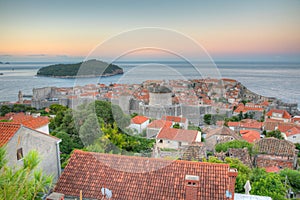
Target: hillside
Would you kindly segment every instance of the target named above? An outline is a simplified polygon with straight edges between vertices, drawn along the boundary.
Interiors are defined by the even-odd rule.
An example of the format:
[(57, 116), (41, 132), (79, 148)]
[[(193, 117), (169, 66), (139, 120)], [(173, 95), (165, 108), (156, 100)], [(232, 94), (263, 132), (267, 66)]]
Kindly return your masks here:
[(105, 62), (97, 60), (93, 59), (95, 60), (90, 60), (83, 62), (72, 64), (57, 64), (44, 67), (38, 70), (37, 75), (38, 76), (45, 76), (52, 77), (65, 78), (86, 77), (108, 76), (110, 76), (118, 74), (123, 74), (123, 69), (113, 64), (109, 64)]

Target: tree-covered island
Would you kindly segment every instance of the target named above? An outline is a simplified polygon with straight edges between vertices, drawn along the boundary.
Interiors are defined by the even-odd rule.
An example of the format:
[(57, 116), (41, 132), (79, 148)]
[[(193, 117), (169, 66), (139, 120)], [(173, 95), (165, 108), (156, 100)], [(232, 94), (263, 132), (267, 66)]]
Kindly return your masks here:
[(113, 64), (109, 64), (105, 62), (94, 59), (78, 63), (72, 64), (56, 64), (44, 67), (38, 70), (37, 75), (38, 76), (44, 76), (62, 78), (66, 78), (87, 77), (110, 76), (111, 76), (119, 74), (123, 74), (123, 69), (118, 66)]

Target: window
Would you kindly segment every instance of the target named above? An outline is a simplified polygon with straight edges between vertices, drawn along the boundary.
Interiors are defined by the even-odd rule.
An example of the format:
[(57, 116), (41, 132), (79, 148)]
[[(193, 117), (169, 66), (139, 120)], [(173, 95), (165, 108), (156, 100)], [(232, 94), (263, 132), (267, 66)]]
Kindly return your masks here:
[(19, 148), (17, 151), (17, 160), (21, 160), (23, 157), (23, 153), (22, 148)]
[(159, 143), (163, 143), (163, 140), (159, 140)]
[(296, 138), (296, 136), (293, 136), (293, 138)]

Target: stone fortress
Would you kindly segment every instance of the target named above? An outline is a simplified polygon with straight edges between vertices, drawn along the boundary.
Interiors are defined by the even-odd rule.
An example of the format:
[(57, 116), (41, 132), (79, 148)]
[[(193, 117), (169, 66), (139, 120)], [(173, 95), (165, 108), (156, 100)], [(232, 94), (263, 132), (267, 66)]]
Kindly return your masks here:
[(165, 115), (186, 117), (189, 121), (195, 125), (199, 125), (203, 124), (203, 116), (206, 114), (221, 114), (231, 118), (233, 108), (243, 99), (249, 99), (253, 103), (258, 103), (266, 101), (272, 101), (273, 108), (285, 108), (292, 113), (297, 114), (297, 104), (287, 104), (273, 98), (266, 97), (253, 93), (240, 83), (231, 79), (223, 79), (219, 80), (213, 79), (199, 79), (195, 80), (174, 80), (164, 81), (152, 80), (146, 81), (141, 84), (112, 84), (108, 85), (100, 84), (91, 84), (83, 86), (77, 86), (70, 88), (63, 88), (51, 87), (37, 88), (33, 89), (33, 93), (31, 106), (40, 109), (54, 104), (58, 104), (74, 108), (81, 104), (88, 103), (97, 100), (104, 100), (120, 106), (123, 111), (127, 114), (135, 113), (155, 119), (159, 119)]

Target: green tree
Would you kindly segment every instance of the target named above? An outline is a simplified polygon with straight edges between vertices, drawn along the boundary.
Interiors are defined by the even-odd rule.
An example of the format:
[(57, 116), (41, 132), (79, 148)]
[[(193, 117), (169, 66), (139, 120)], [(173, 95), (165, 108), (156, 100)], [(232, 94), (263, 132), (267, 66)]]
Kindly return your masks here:
[(212, 115), (210, 114), (205, 114), (204, 117), (204, 123), (208, 125), (212, 124), (211, 123)]
[(84, 123), (80, 128), (79, 132), (79, 136), (83, 143), (83, 144), (88, 145), (90, 145), (94, 143), (96, 139), (100, 137), (102, 134), (102, 133), (98, 119), (96, 115), (94, 114), (90, 114), (87, 118)]
[(266, 133), (266, 137), (272, 137), (280, 139), (284, 139), (281, 132), (277, 129), (278, 130), (268, 132)]
[(288, 183), (292, 188), (292, 189), (295, 193), (299, 193), (300, 191), (300, 171), (292, 170), (287, 168), (285, 169), (280, 171), (280, 173), (279, 173), (282, 178), (283, 179), (287, 178), (288, 182)]
[(241, 110), (238, 116), (240, 122), (243, 118), (243, 112)]
[(226, 142), (224, 143), (220, 143), (215, 146), (215, 150), (218, 152), (224, 151), (222, 152), (227, 152), (229, 148), (242, 148), (247, 147), (250, 153), (252, 150), (253, 145), (250, 143), (249, 143), (246, 141), (233, 140), (233, 141)]
[(298, 153), (298, 157), (300, 157), (300, 143), (296, 143), (295, 146), (298, 151), (299, 149)]
[(24, 157), (23, 162), (23, 166), (16, 168), (10, 167), (6, 165), (7, 161), (5, 159), (6, 150), (2, 147), (0, 150), (0, 199), (11, 200), (20, 199), (33, 200), (37, 199), (41, 199), (42, 195), (47, 193), (50, 188), (52, 184), (52, 177), (44, 175), (42, 171), (37, 169), (40, 159), (38, 155), (37, 151), (31, 151)]
[(6, 105), (2, 105), (0, 109), (0, 115), (2, 116), (6, 116), (4, 115), (12, 111), (12, 109), (10, 107)]
[(179, 129), (181, 128), (179, 123), (176, 123), (172, 126), (174, 127), (172, 128)]
[(264, 196), (268, 196), (272, 198), (274, 200), (283, 200), (285, 199), (286, 189), (279, 174), (271, 173), (266, 173), (264, 174), (259, 174), (262, 176), (259, 179), (251, 184), (252, 190), (249, 192), (252, 194)]
[(17, 112), (15, 113), (24, 112), (26, 111), (26, 106), (22, 104), (14, 104), (12, 108), (12, 112)]
[(52, 104), (54, 105), (50, 105), (49, 109), (50, 107), (50, 114), (55, 114), (56, 116), (57, 113), (62, 111), (63, 112), (67, 110), (67, 107), (64, 106), (59, 104)]
[(236, 179), (235, 190), (235, 192), (244, 193), (244, 186), (247, 180), (249, 180), (250, 175), (251, 173), (251, 169), (247, 166), (245, 165), (238, 159), (226, 157), (225, 159), (225, 163), (229, 164), (231, 169), (232, 168), (237, 169), (238, 173), (238, 175)]

